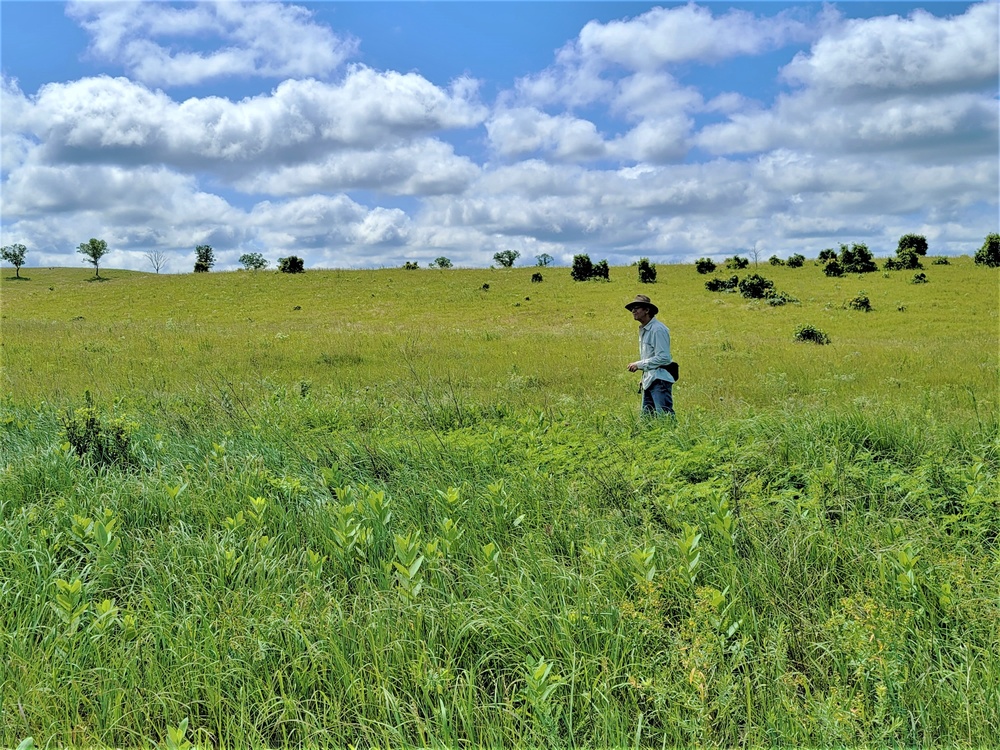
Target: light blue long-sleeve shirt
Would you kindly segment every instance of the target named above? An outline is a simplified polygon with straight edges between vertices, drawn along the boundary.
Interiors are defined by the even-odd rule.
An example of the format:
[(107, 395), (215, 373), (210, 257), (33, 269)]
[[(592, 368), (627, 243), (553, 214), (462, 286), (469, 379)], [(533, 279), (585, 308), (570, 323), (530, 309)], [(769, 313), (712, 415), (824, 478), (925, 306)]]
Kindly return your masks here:
[(663, 365), (671, 363), (670, 336), (669, 329), (661, 322), (654, 317), (646, 324), (639, 327), (639, 348), (640, 358), (638, 362), (639, 369), (643, 371), (641, 386), (643, 390), (647, 389), (654, 380), (661, 379), (673, 383), (675, 379), (664, 369), (658, 369)]

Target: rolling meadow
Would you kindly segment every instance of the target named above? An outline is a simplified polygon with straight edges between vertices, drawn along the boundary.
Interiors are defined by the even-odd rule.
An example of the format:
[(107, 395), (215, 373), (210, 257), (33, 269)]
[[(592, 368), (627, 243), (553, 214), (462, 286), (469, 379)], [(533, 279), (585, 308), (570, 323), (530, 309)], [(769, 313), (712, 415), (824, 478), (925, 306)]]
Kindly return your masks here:
[[(659, 265), (656, 284), (639, 285), (635, 267), (611, 269), (610, 282), (574, 282), (568, 268), (262, 271), (163, 275), (114, 270), (24, 268), (0, 281), (2, 359), (0, 428), (0, 746), (165, 748), (460, 747), (993, 747), (1000, 736), (1000, 317), (999, 273), (963, 257), (925, 267), (927, 283), (914, 284), (912, 270), (827, 278), (819, 266), (752, 268), (794, 301), (778, 306), (707, 288), (693, 265)], [(682, 376), (673, 390), (677, 420), (640, 418), (637, 379), (625, 366), (637, 357), (636, 325), (623, 306), (638, 293), (650, 295), (669, 329)], [(804, 324), (828, 335), (826, 345), (795, 340)], [(870, 312), (851, 308), (858, 296), (869, 298)]]

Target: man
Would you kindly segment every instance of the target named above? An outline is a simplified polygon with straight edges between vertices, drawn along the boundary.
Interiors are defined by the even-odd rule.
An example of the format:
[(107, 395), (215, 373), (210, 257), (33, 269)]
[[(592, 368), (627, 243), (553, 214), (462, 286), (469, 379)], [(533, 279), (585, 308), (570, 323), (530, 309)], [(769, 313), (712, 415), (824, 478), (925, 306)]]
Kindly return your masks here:
[(648, 297), (640, 294), (631, 302), (625, 305), (639, 324), (639, 339), (640, 359), (627, 365), (630, 372), (642, 371), (641, 391), (643, 396), (642, 410), (645, 415), (674, 415), (672, 395), (672, 386), (675, 380), (665, 368), (671, 363), (670, 336), (668, 328), (655, 317), (659, 309)]

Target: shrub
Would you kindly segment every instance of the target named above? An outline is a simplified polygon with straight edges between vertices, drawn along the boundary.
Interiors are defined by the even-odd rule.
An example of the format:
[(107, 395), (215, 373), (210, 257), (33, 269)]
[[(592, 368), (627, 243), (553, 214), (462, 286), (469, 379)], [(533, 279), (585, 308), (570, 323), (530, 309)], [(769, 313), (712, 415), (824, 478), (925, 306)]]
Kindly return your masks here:
[(794, 334), (794, 340), (802, 342), (811, 342), (821, 345), (830, 344), (830, 339), (828, 335), (814, 326), (809, 324), (804, 324), (797, 327)]
[(655, 283), (656, 281), (657, 273), (655, 265), (650, 263), (649, 258), (641, 258), (638, 263), (638, 277), (640, 283)]
[(602, 260), (596, 264), (594, 264), (591, 278), (600, 278), (605, 280), (609, 280), (609, 266), (607, 260)]
[(783, 266), (787, 263), (782, 259), (775, 255), (772, 255), (769, 259), (769, 264), (773, 266)]
[(489, 283), (483, 283), (480, 290), (487, 291), (491, 288), (490, 287)]
[(975, 253), (974, 260), (976, 265), (984, 265), (988, 267), (1000, 267), (1000, 234), (996, 233), (990, 233), (986, 238), (981, 248)]
[(884, 265), (885, 270), (914, 270), (922, 268), (918, 254), (912, 250), (908, 249), (898, 251), (896, 257), (887, 259)]
[(531, 277), (531, 283), (541, 283), (543, 280), (543, 275), (539, 272), (534, 272)]
[(724, 260), (724, 264), (727, 269), (734, 270), (741, 270), (747, 268), (749, 264), (749, 259), (736, 255)]
[(829, 277), (840, 277), (844, 275), (844, 269), (835, 256), (833, 259), (825, 263), (824, 270), (824, 274)]
[(716, 264), (709, 258), (701, 258), (696, 261), (695, 265), (696, 271), (700, 274), (707, 274), (716, 271)]
[(906, 234), (900, 237), (897, 247), (897, 255), (906, 250), (911, 250), (916, 254), (920, 256), (926, 256), (928, 249), (928, 243), (925, 237), (921, 235), (911, 234)]
[(847, 302), (845, 306), (850, 309), (867, 312), (871, 312), (872, 309), (869, 297), (864, 292), (860, 292), (859, 294)]
[(577, 281), (585, 281), (591, 278), (593, 271), (593, 265), (591, 260), (587, 254), (574, 255), (571, 271), (571, 277)]
[(441, 256), (437, 258), (430, 264), (432, 268), (435, 267), (441, 269), (447, 269), (452, 268), (453, 264), (451, 260), (445, 256)]
[(821, 251), (818, 256), (818, 261), (822, 263), (828, 261), (837, 259), (837, 254), (835, 250), (829, 248)]
[(949, 259), (945, 257), (939, 257), (932, 260), (932, 265), (950, 265)]
[(805, 256), (797, 253), (790, 256), (787, 261), (787, 267), (798, 268), (803, 266), (805, 261)]
[(64, 435), (71, 448), (80, 458), (89, 462), (94, 468), (127, 467), (134, 463), (131, 447), (131, 439), (135, 426), (123, 419), (117, 418), (106, 421), (99, 416), (89, 391), (85, 392), (86, 406), (68, 412), (61, 419)]
[(877, 266), (866, 244), (860, 243), (855, 243), (849, 248), (842, 243), (841, 246), (839, 261), (845, 273), (869, 273), (877, 270)]
[(781, 306), (790, 303), (798, 303), (799, 300), (784, 292), (778, 292), (767, 299), (769, 305), (774, 306)]
[(764, 299), (774, 295), (774, 283), (758, 274), (750, 274), (738, 283), (738, 287), (740, 292), (744, 298), (753, 299)]
[(281, 273), (300, 273), (304, 272), (304, 261), (300, 258), (294, 255), (283, 258), (279, 258), (278, 263), (278, 268)]
[(928, 280), (926, 276), (923, 272), (919, 272), (912, 277), (911, 283), (916, 284), (928, 283)]
[(414, 261), (406, 261), (401, 268), (404, 270), (419, 270), (419, 263)]
[(735, 275), (726, 280), (717, 277), (707, 281), (705, 285), (707, 290), (713, 292), (731, 291), (736, 289), (739, 283), (739, 277)]

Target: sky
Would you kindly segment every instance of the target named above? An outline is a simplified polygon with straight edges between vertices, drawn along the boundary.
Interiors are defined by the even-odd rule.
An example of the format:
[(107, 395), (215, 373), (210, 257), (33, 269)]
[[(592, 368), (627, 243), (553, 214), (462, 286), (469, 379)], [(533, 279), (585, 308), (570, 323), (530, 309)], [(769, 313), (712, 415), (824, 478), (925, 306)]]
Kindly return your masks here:
[(191, 272), (197, 244), (213, 246), (217, 271), (239, 268), (242, 254), (258, 252), (271, 262), (295, 254), (310, 268), (424, 267), (443, 256), (459, 267), (488, 267), (497, 251), (519, 252), (518, 265), (535, 265), (541, 255), (568, 266), (576, 253), (624, 266), (644, 257), (658, 264), (742, 255), (815, 257), (823, 249), (864, 242), (876, 256), (892, 255), (902, 234), (924, 234), (932, 255), (972, 254), (1000, 224), (999, 4), (947, 2), (700, 2), (656, 4), (636, 2), (7, 2), (0, 3), (0, 233), (3, 245), (25, 244), (28, 266), (80, 266), (79, 245), (94, 237), (109, 243), (102, 267), (150, 271), (154, 252), (164, 259), (163, 272)]

